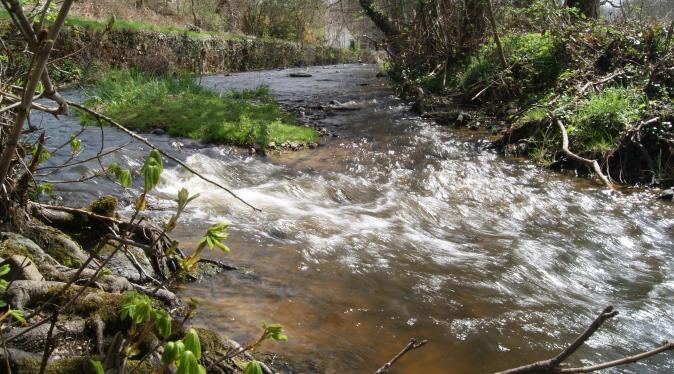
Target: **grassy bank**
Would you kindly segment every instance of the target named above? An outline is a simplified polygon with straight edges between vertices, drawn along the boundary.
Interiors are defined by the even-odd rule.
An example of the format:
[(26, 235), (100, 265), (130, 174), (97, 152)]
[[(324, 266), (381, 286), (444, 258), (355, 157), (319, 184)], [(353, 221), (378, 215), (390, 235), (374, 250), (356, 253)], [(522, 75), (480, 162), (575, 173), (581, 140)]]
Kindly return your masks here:
[[(319, 140), (317, 130), (298, 125), (292, 116), (282, 112), (280, 107), (269, 94), (268, 88), (262, 87), (252, 90), (232, 92), (221, 95), (199, 86), (192, 77), (186, 75), (174, 77), (160, 77), (136, 71), (111, 71), (98, 79), (90, 89), (90, 96), (84, 104), (135, 130), (147, 132), (156, 129), (163, 129), (170, 135), (240, 146), (251, 146), (255, 144), (265, 148), (271, 143), (282, 144), (286, 142), (313, 143)], [(80, 114), (84, 123), (92, 123), (92, 119), (84, 114)]]
[[(633, 23), (611, 24), (594, 20), (577, 20), (572, 23), (556, 25), (555, 29), (542, 32), (529, 32), (519, 29), (508, 29), (501, 35), (507, 68), (502, 65), (494, 41), (488, 41), (479, 48), (473, 57), (454, 64), (446, 75), (429, 72), (409, 66), (390, 64), (389, 73), (403, 92), (415, 92), (416, 86), (423, 90), (420, 107), (432, 114), (453, 117), (442, 122), (490, 130), (506, 153), (527, 156), (545, 165), (583, 169), (583, 165), (573, 165), (561, 151), (561, 134), (553, 118), (561, 119), (568, 132), (572, 150), (585, 157), (598, 160), (606, 172), (619, 182), (670, 185), (674, 182), (674, 127), (674, 53), (671, 29), (662, 25)], [(473, 113), (470, 121), (457, 121), (454, 108), (458, 107)]]

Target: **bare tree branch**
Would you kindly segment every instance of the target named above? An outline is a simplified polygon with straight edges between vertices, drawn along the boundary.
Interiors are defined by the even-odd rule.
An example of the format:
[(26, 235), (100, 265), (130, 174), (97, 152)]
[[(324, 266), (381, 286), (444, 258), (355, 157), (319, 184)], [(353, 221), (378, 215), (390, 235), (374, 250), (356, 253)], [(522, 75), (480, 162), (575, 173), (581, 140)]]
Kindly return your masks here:
[(535, 373), (539, 374), (574, 373), (584, 373), (596, 371), (627, 364), (634, 363), (660, 353), (674, 349), (674, 343), (670, 342), (665, 342), (658, 348), (635, 355), (612, 361), (586, 367), (568, 368), (562, 368), (563, 362), (576, 352), (586, 341), (600, 329), (604, 322), (618, 314), (612, 306), (608, 306), (592, 322), (571, 344), (554, 358), (511, 369), (498, 373), (499, 374), (520, 374)]
[(376, 371), (375, 374), (382, 374), (387, 373), (394, 364), (405, 355), (409, 352), (417, 349), (422, 347), (428, 343), (426, 339), (418, 343), (416, 339), (412, 338), (408, 344), (395, 356), (388, 362), (383, 366)]

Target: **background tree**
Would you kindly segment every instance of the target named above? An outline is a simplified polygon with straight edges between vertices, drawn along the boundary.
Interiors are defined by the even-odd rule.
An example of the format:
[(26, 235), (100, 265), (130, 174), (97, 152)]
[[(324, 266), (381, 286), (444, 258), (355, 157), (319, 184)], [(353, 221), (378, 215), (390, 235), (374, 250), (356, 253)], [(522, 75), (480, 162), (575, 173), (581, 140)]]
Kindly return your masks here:
[(567, 6), (572, 7), (578, 8), (582, 14), (589, 18), (595, 19), (599, 17), (600, 5), (600, 0), (567, 0)]

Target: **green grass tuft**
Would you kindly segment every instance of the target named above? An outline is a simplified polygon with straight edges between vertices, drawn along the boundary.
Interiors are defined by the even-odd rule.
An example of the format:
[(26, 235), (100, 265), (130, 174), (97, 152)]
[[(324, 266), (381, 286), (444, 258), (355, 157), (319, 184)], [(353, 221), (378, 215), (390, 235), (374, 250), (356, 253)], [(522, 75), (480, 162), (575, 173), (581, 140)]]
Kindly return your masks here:
[(647, 99), (641, 91), (631, 87), (611, 87), (592, 94), (578, 104), (577, 108), (569, 116), (569, 133), (573, 140), (582, 150), (604, 152), (614, 148), (621, 135), (630, 125), (639, 120), (643, 109), (647, 106)]
[[(91, 107), (116, 120), (121, 124), (140, 131), (148, 131), (158, 128), (166, 130), (169, 135), (242, 146), (249, 146), (256, 143), (265, 148), (271, 141), (278, 144), (294, 141), (304, 143), (317, 142), (319, 138), (316, 129), (299, 126), (291, 116), (282, 112), (280, 106), (274, 101), (266, 87), (229, 93), (221, 95), (199, 86), (192, 77), (185, 75), (174, 77), (158, 77), (136, 71), (113, 71), (98, 80), (91, 89), (91, 95), (84, 104)], [(94, 120), (85, 114), (79, 113), (84, 124), (93, 124)]]

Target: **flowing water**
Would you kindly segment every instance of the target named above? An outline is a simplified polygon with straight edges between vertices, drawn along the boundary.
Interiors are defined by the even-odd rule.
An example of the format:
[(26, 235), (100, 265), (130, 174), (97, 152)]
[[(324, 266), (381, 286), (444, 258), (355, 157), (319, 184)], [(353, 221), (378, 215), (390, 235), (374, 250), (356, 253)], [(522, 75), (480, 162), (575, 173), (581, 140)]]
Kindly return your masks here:
[[(319, 149), (254, 158), (239, 150), (150, 135), (150, 139), (185, 160), (189, 165), (229, 186), (263, 212), (252, 211), (223, 192), (169, 163), (152, 205), (156, 216), (165, 216), (179, 187), (202, 195), (194, 202), (177, 234), (185, 248), (194, 245), (211, 222), (230, 221), (230, 254), (210, 255), (248, 270), (221, 274), (184, 287), (180, 295), (201, 300), (196, 322), (243, 342), (256, 337), (260, 320), (283, 323), (290, 338), (289, 342), (264, 344), (264, 349), (281, 354), (301, 372), (370, 373), (397, 353), (411, 337), (430, 339), (429, 345), (400, 360), (392, 373), (485, 373), (525, 364), (554, 355), (584, 329), (604, 306), (613, 305), (622, 313), (610, 321), (569, 362), (579, 364), (602, 361), (654, 347), (666, 339), (674, 339), (674, 261), (674, 209), (671, 203), (657, 202), (647, 191), (607, 192), (594, 182), (544, 170), (526, 161), (506, 159), (480, 146), (469, 134), (437, 126), (419, 118), (376, 77), (376, 66), (349, 65), (306, 69), (312, 78), (289, 78), (287, 70), (204, 77), (201, 83), (216, 90), (270, 85), (274, 95), (284, 103), (310, 107), (337, 99), (360, 110), (332, 113), (318, 122), (339, 136), (326, 138)], [(115, 190), (111, 183), (103, 180), (76, 185), (55, 185), (65, 202), (81, 202)], [(619, 372), (660, 373), (674, 370), (674, 358), (667, 353)], [(80, 129), (73, 118), (59, 122), (43, 117), (41, 125), (53, 128), (53, 145)], [(123, 152), (108, 157), (136, 169), (148, 150), (134, 142)], [(101, 129), (84, 129), (85, 155), (97, 151)], [(127, 137), (113, 129), (104, 129), (107, 150), (125, 142)], [(87, 174), (87, 166), (74, 166), (52, 179), (77, 178)]]

